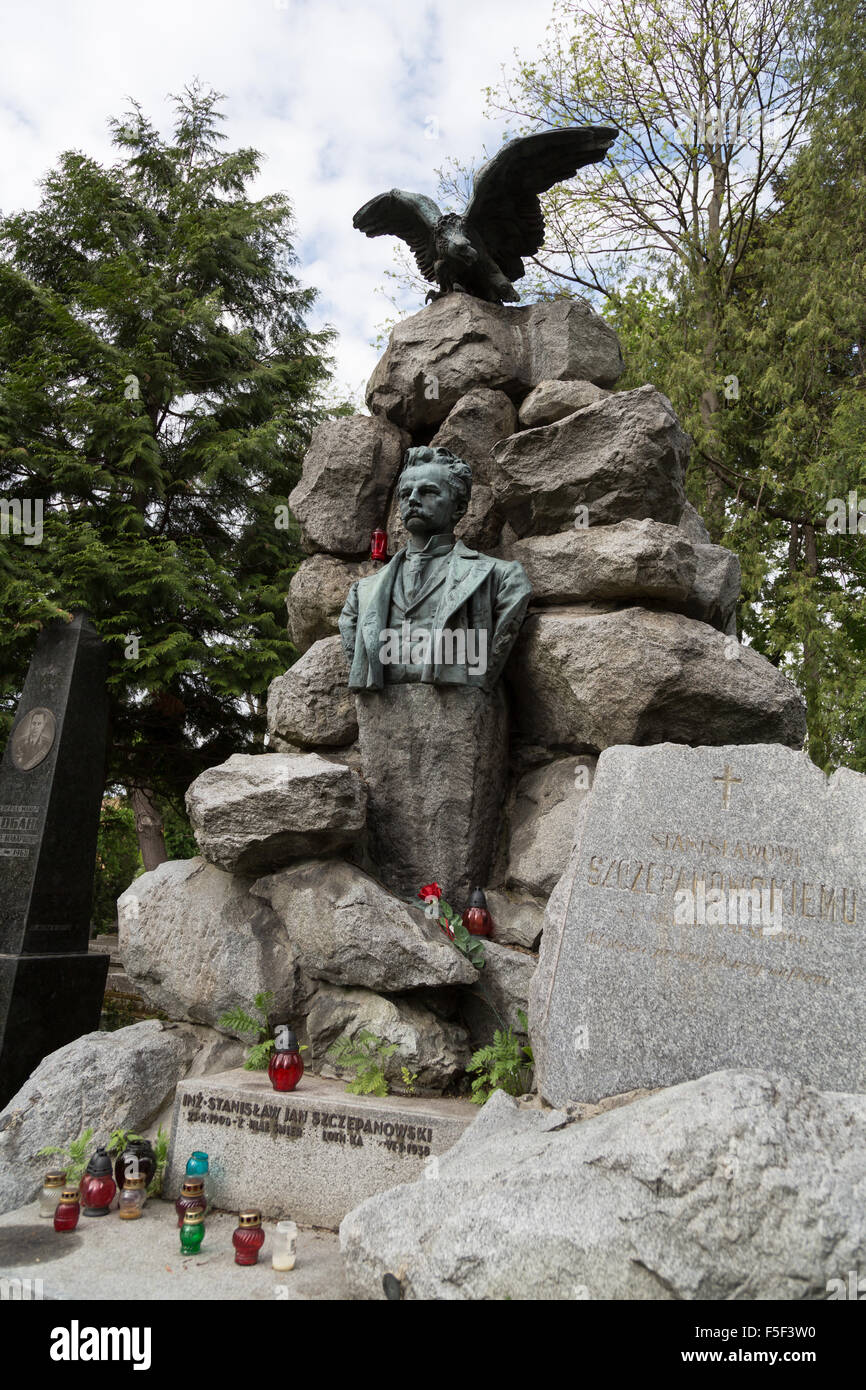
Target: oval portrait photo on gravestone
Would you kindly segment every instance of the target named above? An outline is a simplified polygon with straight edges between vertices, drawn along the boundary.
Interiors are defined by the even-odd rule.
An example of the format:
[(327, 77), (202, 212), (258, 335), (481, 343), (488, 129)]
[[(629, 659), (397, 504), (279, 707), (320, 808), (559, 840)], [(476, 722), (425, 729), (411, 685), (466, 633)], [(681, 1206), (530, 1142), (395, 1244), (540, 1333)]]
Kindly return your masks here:
[(42, 763), (52, 749), (56, 733), (56, 721), (51, 711), (43, 707), (37, 707), (30, 710), (21, 721), (11, 737), (11, 756), (13, 764), (19, 771), (28, 771)]

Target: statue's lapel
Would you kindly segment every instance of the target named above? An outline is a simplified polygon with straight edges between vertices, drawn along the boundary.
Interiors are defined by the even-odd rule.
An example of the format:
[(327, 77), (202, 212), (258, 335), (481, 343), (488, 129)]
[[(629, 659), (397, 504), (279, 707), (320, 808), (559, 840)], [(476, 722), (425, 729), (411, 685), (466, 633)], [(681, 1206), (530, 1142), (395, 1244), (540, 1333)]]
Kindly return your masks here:
[(458, 540), (453, 551), (449, 568), (447, 585), (441, 601), (437, 618), (443, 627), (450, 616), (458, 610), (484, 581), (495, 565), (495, 560), (467, 547), (462, 541)]
[(359, 591), (364, 585), (363, 604), (364, 608), (361, 624), (364, 644), (371, 662), (378, 666), (378, 657), (382, 639), (382, 631), (387, 627), (392, 594), (395, 581), (402, 558), (403, 551), (399, 551), (379, 573), (361, 580), (359, 586)]

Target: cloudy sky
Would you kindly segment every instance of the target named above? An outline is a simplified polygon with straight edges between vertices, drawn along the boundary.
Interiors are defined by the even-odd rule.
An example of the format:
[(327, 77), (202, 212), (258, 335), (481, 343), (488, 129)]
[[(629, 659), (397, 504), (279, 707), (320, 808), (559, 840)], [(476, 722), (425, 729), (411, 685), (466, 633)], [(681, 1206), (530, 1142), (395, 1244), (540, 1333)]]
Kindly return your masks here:
[(154, 123), (167, 132), (172, 122), (168, 93), (180, 90), (195, 77), (225, 93), (229, 146), (255, 146), (267, 156), (256, 194), (284, 190), (295, 203), (301, 278), (321, 291), (316, 323), (328, 321), (340, 332), (336, 350), (338, 384), (358, 395), (379, 354), (370, 342), (391, 309), (378, 290), (392, 261), (393, 239), (365, 239), (350, 226), (354, 211), (370, 197), (395, 185), (436, 196), (435, 169), (451, 155), (468, 162), (499, 144), (504, 123), (485, 119), (483, 90), (518, 49), (524, 57), (535, 53), (550, 19), (551, 0), (191, 0), (149, 0), (146, 5), (113, 0), (3, 0), (4, 73), (0, 90), (0, 210), (11, 211), (38, 201), (37, 182), (63, 148), (76, 148), (104, 161), (112, 158), (106, 118), (122, 114), (127, 96), (136, 97)]

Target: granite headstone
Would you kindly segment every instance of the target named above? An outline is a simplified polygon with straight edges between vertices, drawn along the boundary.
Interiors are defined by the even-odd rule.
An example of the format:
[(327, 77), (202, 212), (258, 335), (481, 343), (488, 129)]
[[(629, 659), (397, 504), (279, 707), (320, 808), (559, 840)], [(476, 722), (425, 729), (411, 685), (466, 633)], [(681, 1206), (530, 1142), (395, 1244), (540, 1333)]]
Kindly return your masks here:
[(95, 854), (104, 777), (107, 713), (106, 654), (98, 634), (82, 611), (70, 620), (54, 622), (41, 632), (0, 769), (0, 1108), (7, 1102), (45, 1055), (98, 1026), (109, 956), (88, 954)]
[(639, 1088), (668, 1086), (727, 1067), (757, 1067), (786, 1073), (829, 1091), (866, 1092), (866, 957), (862, 945), (866, 916), (866, 777), (843, 767), (829, 778), (803, 754), (778, 745), (662, 746), (613, 746), (601, 754), (591, 794), (585, 799), (570, 862), (549, 903), (538, 970), (532, 985), (529, 1018), (540, 1094), (555, 1105), (601, 1098)]

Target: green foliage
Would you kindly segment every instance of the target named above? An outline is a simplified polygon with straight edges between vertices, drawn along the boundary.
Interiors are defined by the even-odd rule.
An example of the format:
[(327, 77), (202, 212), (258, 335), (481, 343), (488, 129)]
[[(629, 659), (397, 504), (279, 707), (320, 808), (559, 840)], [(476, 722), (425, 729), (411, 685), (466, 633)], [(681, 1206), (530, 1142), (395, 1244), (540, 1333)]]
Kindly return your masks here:
[(111, 933), (117, 930), (116, 901), (143, 869), (132, 809), (124, 794), (104, 796), (101, 809), (94, 880), (94, 895), (92, 917), (96, 934)]
[[(533, 1054), (528, 1040), (521, 1041), (510, 1028), (495, 1030), (492, 1043), (474, 1052), (466, 1072), (477, 1073), (472, 1082), (470, 1099), (474, 1104), (483, 1105), (495, 1089), (501, 1089), (513, 1096), (524, 1094), (530, 1089)], [(523, 1030), (528, 1026), (525, 1013), (517, 1011)]]
[[(137, 1003), (130, 997), (112, 993), (104, 996), (100, 1018), (99, 1027), (100, 1031), (112, 1032), (130, 1026), (142, 1020)], [(157, 1012), (152, 1012), (147, 1017), (166, 1018), (164, 1014)]]
[(482, 939), (470, 933), (464, 925), (460, 916), (456, 914), (451, 919), (454, 943), (476, 969), (480, 971), (484, 967), (486, 956)]
[(273, 993), (269, 991), (259, 993), (255, 996), (251, 1010), (237, 1006), (223, 1013), (217, 1021), (217, 1025), (241, 1036), (252, 1035), (253, 1041), (244, 1060), (244, 1069), (253, 1070), (266, 1070), (276, 1041), (269, 1036), (270, 1030), (268, 1015), (268, 1010), (273, 1001)]
[[(44, 503), (44, 540), (31, 547), (17, 534), (0, 538), (0, 735), (8, 729), (36, 637), (43, 625), (81, 605), (89, 611), (110, 652), (111, 736), (107, 784), (151, 789), (182, 816), (183, 793), (198, 772), (236, 752), (262, 748), (267, 684), (296, 657), (285, 630), (284, 593), (301, 556), (298, 528), (284, 510), (313, 427), (325, 412), (319, 395), (327, 374), (329, 333), (313, 333), (305, 322), (316, 296), (294, 276), (292, 207), (283, 193), (249, 197), (263, 161), (254, 149), (224, 150), (219, 96), (196, 85), (176, 99), (174, 132), (164, 140), (137, 104), (112, 125), (116, 158), (105, 166), (82, 152), (66, 151), (45, 178), (37, 207), (0, 218), (0, 494)], [(117, 825), (106, 833), (113, 852), (126, 841)], [(175, 845), (186, 838), (178, 821)]]
[(385, 1097), (389, 1090), (384, 1071), (385, 1062), (397, 1051), (397, 1045), (387, 1043), (369, 1030), (362, 1029), (353, 1038), (345, 1035), (337, 1039), (328, 1050), (328, 1055), (341, 1067), (356, 1074), (347, 1086), (347, 1092), (360, 1095), (369, 1094)]
[(168, 1154), (169, 1137), (161, 1125), (152, 1144), (156, 1160), (154, 1176), (147, 1189), (149, 1197), (157, 1197), (161, 1195)]
[(71, 1186), (77, 1185), (80, 1181), (90, 1157), (90, 1147), (94, 1132), (93, 1127), (88, 1127), (76, 1138), (67, 1142), (64, 1146), (52, 1146), (43, 1148), (37, 1151), (37, 1156), (55, 1157), (59, 1156), (62, 1167), (66, 1169), (67, 1183)]
[(407, 1066), (403, 1065), (401, 1068), (401, 1078), (406, 1092), (410, 1095), (416, 1094), (416, 1084), (419, 1074), (416, 1072), (411, 1072)]
[[(275, 1038), (270, 1036), (270, 1026), (268, 1012), (273, 1002), (273, 992), (257, 992), (251, 1010), (238, 1005), (223, 1013), (217, 1021), (217, 1025), (240, 1035), (252, 1035), (253, 1041), (245, 1057), (244, 1070), (266, 1070), (276, 1044)], [(306, 1044), (301, 1044), (298, 1050), (302, 1052), (308, 1049)]]

